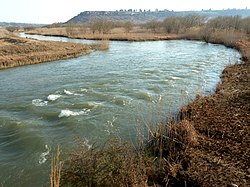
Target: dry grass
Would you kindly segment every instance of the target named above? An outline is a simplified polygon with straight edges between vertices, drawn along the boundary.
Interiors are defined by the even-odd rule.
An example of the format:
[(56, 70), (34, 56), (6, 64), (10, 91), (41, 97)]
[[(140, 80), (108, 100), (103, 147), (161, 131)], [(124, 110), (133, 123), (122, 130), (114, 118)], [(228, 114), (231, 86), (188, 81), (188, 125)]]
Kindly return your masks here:
[(94, 49), (99, 50), (104, 51), (109, 49), (109, 40), (105, 39), (104, 39), (102, 40), (101, 40), (97, 42), (94, 44), (92, 44), (93, 48), (96, 48)]
[(217, 87), (216, 91), (213, 95), (205, 97), (199, 97), (193, 102), (188, 105), (184, 108), (185, 114), (189, 110), (187, 119), (191, 120), (198, 135), (198, 144), (190, 147), (186, 150), (185, 155), (190, 155), (190, 165), (187, 172), (189, 177), (198, 181), (204, 186), (208, 186), (212, 184), (215, 186), (226, 186), (232, 183), (236, 184), (239, 186), (248, 186), (250, 181), (249, 174), (249, 161), (250, 157), (249, 138), (249, 129), (250, 119), (249, 110), (250, 106), (249, 99), (250, 91), (249, 87), (250, 79), (250, 64), (248, 60), (240, 64), (228, 65), (222, 73), (221, 77), (222, 81)]
[(38, 34), (56, 36), (66, 36), (72, 38), (88, 39), (93, 40), (108, 40), (129, 41), (152, 41), (164, 39), (171, 39), (176, 38), (176, 35), (172, 34), (173, 35), (158, 34), (152, 33), (145, 29), (143, 29), (139, 27), (133, 27), (133, 28), (128, 34), (123, 27), (122, 29), (121, 27), (112, 29), (108, 34), (98, 33), (99, 32), (93, 33), (89, 28), (84, 32), (83, 33), (79, 27), (74, 27), (72, 28), (72, 32), (70, 34), (66, 32), (67, 28), (65, 27), (58, 27), (56, 28), (37, 28), (33, 30), (26, 33)]
[[(64, 162), (61, 174), (61, 178), (60, 182), (61, 186), (117, 186), (121, 187), (132, 186), (152, 186), (174, 184), (184, 184), (183, 181), (178, 181), (179, 173), (185, 169), (188, 161), (181, 157), (182, 150), (186, 150), (189, 146), (196, 144), (196, 133), (191, 123), (186, 120), (184, 120), (177, 124), (173, 123), (164, 125), (159, 125), (157, 129), (151, 130), (151, 135), (149, 139), (144, 142), (144, 146), (139, 149), (131, 145), (131, 143), (125, 142), (117, 138), (111, 138), (103, 145), (99, 145), (95, 144), (90, 147), (83, 142), (79, 144), (79, 149), (77, 150)], [(186, 183), (190, 184), (194, 184), (194, 182), (185, 180)]]
[(0, 29), (0, 38), (8, 37), (13, 36), (13, 34), (6, 30), (7, 29), (1, 28)]
[(62, 163), (60, 161), (60, 152), (59, 145), (57, 151), (56, 156), (52, 157), (51, 165), (50, 182), (50, 187), (59, 187), (60, 185), (61, 175)]
[(232, 30), (215, 30), (211, 35), (211, 37), (209, 41), (207, 42), (217, 43), (222, 44), (229, 47), (235, 46), (236, 42), (240, 41), (241, 40), (245, 39), (245, 34), (241, 33), (243, 32)]
[(154, 160), (154, 166), (155, 175), (151, 176), (152, 181), (156, 184), (160, 184), (161, 185), (166, 186), (171, 183), (177, 185), (179, 185), (185, 182), (195, 185), (195, 182), (187, 180), (179, 181), (179, 173), (184, 171), (188, 162), (186, 157), (182, 156), (183, 152), (191, 146), (191, 147), (197, 144), (197, 135), (195, 130), (191, 122), (186, 120), (183, 120), (178, 123), (174, 122), (169, 123), (164, 125), (160, 124), (157, 129), (149, 139), (144, 149)]
[[(0, 29), (0, 69), (3, 69), (20, 66), (34, 64), (59, 60), (76, 57), (87, 54), (94, 50), (109, 50), (109, 41), (105, 39), (101, 41), (96, 44), (85, 44), (65, 42), (43, 41), (32, 39), (27, 39), (21, 38), (12, 33), (11, 33), (4, 29)], [(43, 32), (47, 32), (48, 35), (65, 35), (65, 28), (40, 28)], [(38, 28), (38, 34), (40, 32)]]
[(44, 28), (36, 28), (33, 30), (27, 31), (27, 33), (41, 34), (46, 35), (52, 35), (63, 36), (67, 36), (66, 28), (64, 27), (46, 28), (42, 27)]
[(120, 139), (114, 138), (105, 143), (105, 145), (99, 146), (95, 144), (90, 148), (83, 143), (77, 152), (71, 155), (69, 159), (64, 162), (64, 166), (62, 170), (62, 186), (121, 186), (119, 187), (128, 186), (146, 186), (147, 180), (147, 161), (144, 159), (142, 154), (138, 154), (129, 143), (121, 141)]
[[(87, 54), (96, 49), (99, 50), (99, 45), (93, 46), (95, 45), (91, 45), (76, 43), (57, 42), (49, 41), (43, 41), (28, 39), (24, 39), (16, 37), (6, 37), (4, 38), (0, 38), (0, 69), (10, 68), (13, 67), (25, 65), (35, 64), (39, 63), (52, 61), (59, 60), (76, 57)], [(107, 48), (110, 46), (103, 46)]]

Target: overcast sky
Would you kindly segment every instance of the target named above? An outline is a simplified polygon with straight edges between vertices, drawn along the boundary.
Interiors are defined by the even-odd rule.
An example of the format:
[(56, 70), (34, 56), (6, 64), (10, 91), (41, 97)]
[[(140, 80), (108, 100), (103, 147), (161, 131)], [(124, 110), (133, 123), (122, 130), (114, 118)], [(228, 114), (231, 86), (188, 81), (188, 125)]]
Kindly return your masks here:
[(48, 24), (58, 22), (64, 22), (75, 16), (81, 12), (89, 10), (109, 10), (132, 9), (149, 9), (154, 10), (157, 8), (161, 10), (165, 9), (178, 11), (183, 10), (193, 10), (210, 9), (214, 10), (216, 9), (241, 8), (243, 9), (247, 7), (250, 8), (250, 0), (123, 0), (125, 1), (106, 0), (100, 1), (102, 0), (0, 0), (0, 22), (11, 22), (34, 23), (44, 23)]

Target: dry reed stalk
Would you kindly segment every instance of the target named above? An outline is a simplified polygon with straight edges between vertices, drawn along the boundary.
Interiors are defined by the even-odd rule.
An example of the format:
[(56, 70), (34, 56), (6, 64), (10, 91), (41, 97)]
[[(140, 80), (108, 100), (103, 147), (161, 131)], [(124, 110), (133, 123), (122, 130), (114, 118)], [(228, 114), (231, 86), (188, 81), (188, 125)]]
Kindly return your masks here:
[(60, 186), (60, 182), (61, 174), (62, 164), (60, 160), (60, 149), (58, 145), (56, 156), (52, 157), (51, 165), (50, 182), (50, 187), (58, 187)]
[(105, 39), (100, 42), (100, 47), (97, 49), (102, 50), (108, 50), (109, 48), (109, 40)]

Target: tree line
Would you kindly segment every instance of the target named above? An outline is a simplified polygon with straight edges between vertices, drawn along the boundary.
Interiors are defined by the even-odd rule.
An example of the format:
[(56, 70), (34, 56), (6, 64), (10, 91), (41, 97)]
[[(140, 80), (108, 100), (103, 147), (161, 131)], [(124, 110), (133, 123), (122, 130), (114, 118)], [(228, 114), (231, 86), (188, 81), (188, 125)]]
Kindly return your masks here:
[(185, 17), (178, 16), (170, 17), (166, 18), (164, 21), (160, 22), (156, 21), (157, 20), (150, 21), (144, 24), (144, 27), (151, 30), (153, 32), (161, 32), (178, 34), (186, 32), (188, 29), (196, 27), (198, 28), (203, 27), (207, 29), (211, 29), (214, 30), (218, 29), (233, 30), (241, 31), (247, 33), (245, 34), (250, 34), (250, 17), (243, 18), (240, 16), (221, 16), (214, 18), (210, 19), (204, 16), (193, 14), (195, 15), (189, 15)]
[[(139, 26), (142, 28), (146, 29), (151, 32), (156, 33), (179, 34), (185, 33), (188, 29), (193, 28), (203, 28), (209, 30), (223, 29), (224, 30), (235, 30), (243, 32), (250, 35), (250, 17), (243, 18), (240, 16), (220, 16), (212, 19), (207, 17), (196, 14), (192, 14), (184, 17), (180, 16), (176, 16), (168, 17), (162, 21), (152, 20), (142, 24), (136, 24), (130, 21), (122, 22), (111, 21), (106, 18), (94, 18), (87, 24), (76, 25), (74, 24), (67, 24), (67, 33), (72, 36), (76, 32), (80, 32), (84, 33), (89, 29), (93, 34), (97, 33), (102, 34), (109, 34), (112, 29), (120, 27), (124, 28), (125, 32), (128, 33), (132, 30), (134, 26)], [(75, 29), (78, 28), (78, 31)]]

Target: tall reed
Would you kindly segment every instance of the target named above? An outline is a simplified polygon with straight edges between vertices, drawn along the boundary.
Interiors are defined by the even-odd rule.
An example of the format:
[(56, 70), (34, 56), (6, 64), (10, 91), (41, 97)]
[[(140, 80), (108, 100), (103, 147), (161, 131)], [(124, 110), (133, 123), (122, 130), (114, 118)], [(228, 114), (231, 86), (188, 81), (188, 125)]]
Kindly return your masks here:
[(61, 172), (62, 166), (62, 162), (60, 160), (60, 150), (59, 145), (57, 149), (56, 155), (52, 157), (51, 164), (50, 182), (50, 187), (58, 187), (60, 186)]

